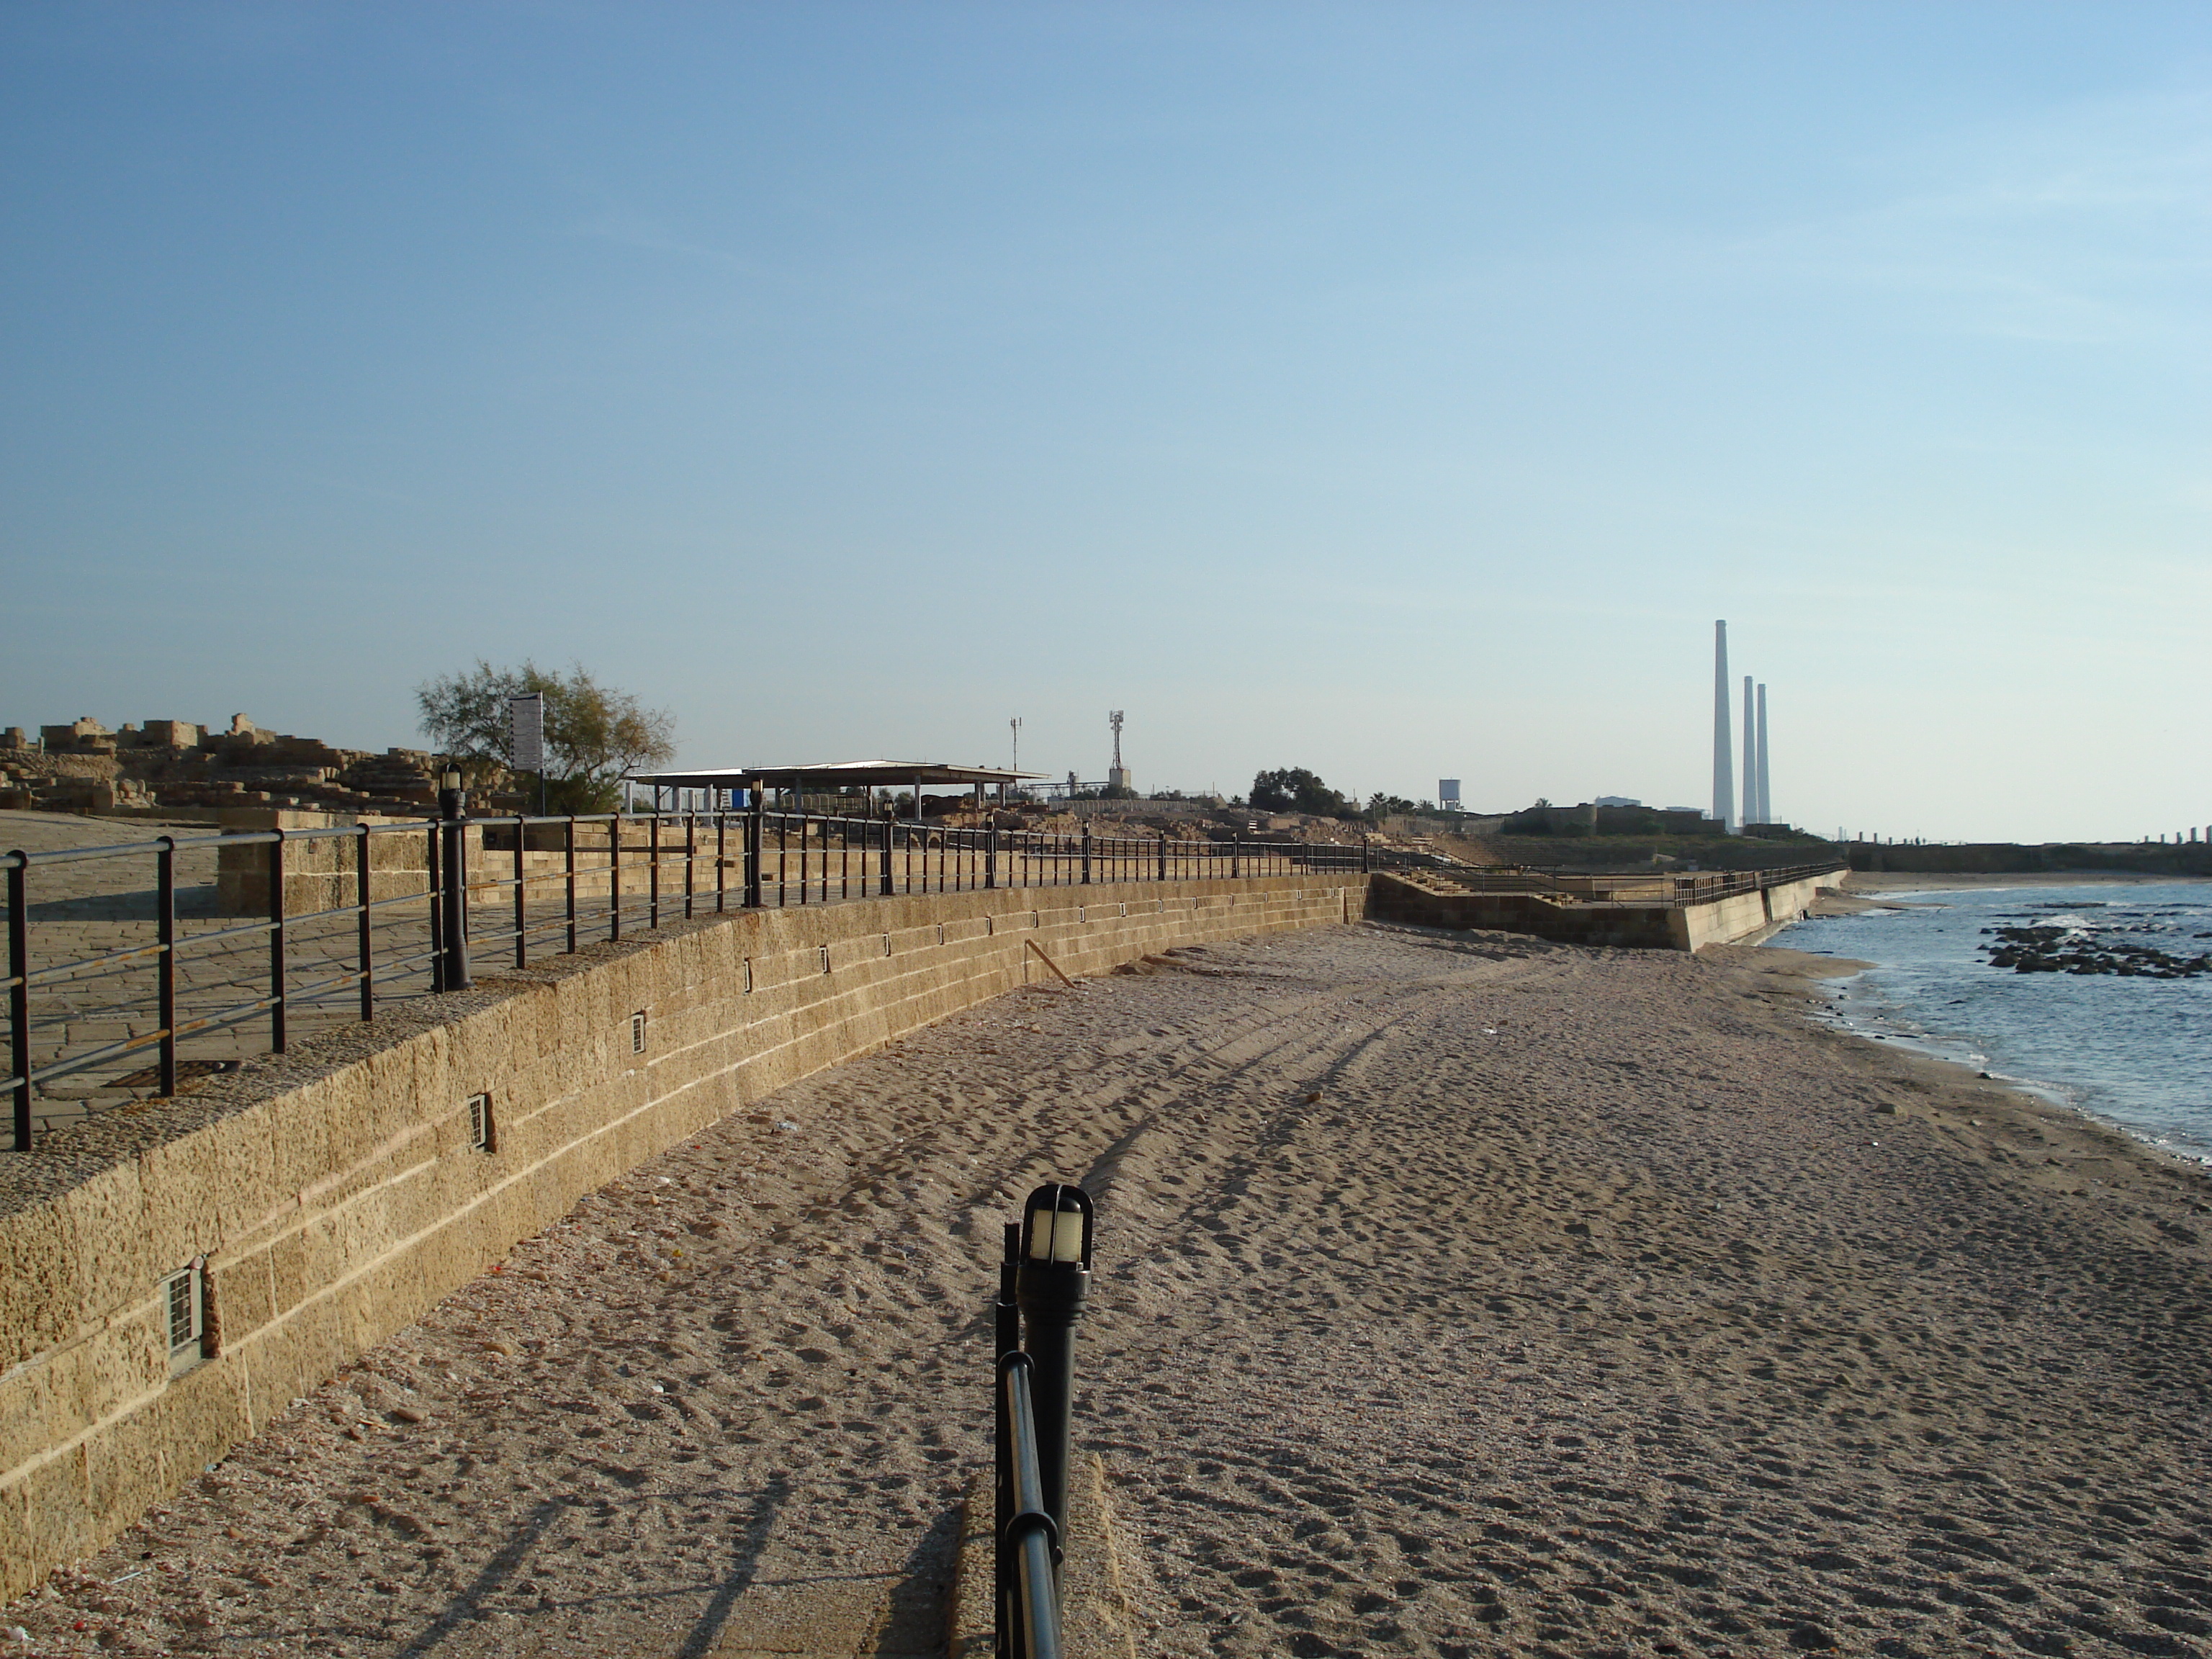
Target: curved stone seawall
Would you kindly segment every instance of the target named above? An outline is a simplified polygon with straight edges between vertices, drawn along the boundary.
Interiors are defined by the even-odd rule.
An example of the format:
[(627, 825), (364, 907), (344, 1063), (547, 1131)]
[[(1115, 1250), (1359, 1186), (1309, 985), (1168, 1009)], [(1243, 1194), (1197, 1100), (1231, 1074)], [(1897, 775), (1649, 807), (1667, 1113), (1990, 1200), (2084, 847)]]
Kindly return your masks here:
[(1380, 918), (1455, 929), (1486, 929), (1524, 933), (1574, 944), (1695, 951), (1707, 945), (1741, 940), (1799, 917), (1821, 888), (1838, 885), (1844, 873), (1839, 870), (1765, 889), (1683, 906), (1563, 902), (1540, 894), (1437, 891), (1382, 872), (1370, 878), (1370, 913)]
[[(1074, 976), (1180, 945), (1360, 920), (1369, 878), (1337, 875), (940, 894), (741, 914), (669, 928), (646, 941), (601, 945), (313, 1041), (176, 1099), (101, 1114), (0, 1168), (0, 1592), (13, 1596), (106, 1540), (343, 1366), (567, 1212), (578, 1200), (685, 1136), (802, 1077), (1023, 984), (1058, 984), (1032, 945)], [(204, 1267), (205, 1337), (173, 1357), (165, 1284), (191, 1264)], [(489, 1146), (475, 1144), (475, 1097), (489, 1103)]]

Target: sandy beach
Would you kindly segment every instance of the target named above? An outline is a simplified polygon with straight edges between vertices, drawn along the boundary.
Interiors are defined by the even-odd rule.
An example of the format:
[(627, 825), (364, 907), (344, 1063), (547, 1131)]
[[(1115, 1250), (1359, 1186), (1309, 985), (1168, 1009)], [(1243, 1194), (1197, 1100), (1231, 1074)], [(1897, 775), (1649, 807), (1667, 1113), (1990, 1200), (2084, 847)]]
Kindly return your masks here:
[(1014, 994), (781, 1092), (642, 1167), (344, 1374), (105, 1552), (0, 1613), (0, 1652), (748, 1656), (940, 1652), (960, 1497), (988, 1453), (986, 1310), (1000, 1223), (1038, 1180), (1081, 1179), (1099, 1198), (1098, 1280), (1083, 1333), (1079, 1436), (1104, 1468), (1121, 1577), (1115, 1651), (1148, 1655), (2181, 1655), (2212, 1652), (2212, 1183), (2080, 1117), (1808, 1019), (1832, 959), (1736, 947), (1690, 957), (1364, 926), (1182, 953), (1151, 972)]

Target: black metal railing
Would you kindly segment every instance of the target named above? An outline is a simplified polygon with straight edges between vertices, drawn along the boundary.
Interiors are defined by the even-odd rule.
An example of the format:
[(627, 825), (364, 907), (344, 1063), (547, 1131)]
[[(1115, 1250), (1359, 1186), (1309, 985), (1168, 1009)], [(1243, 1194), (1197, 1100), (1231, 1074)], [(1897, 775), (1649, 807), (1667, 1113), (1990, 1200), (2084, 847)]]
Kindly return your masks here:
[(1071, 1540), (1068, 1498), (1073, 1392), (1073, 1333), (1087, 1299), (1092, 1265), (1093, 1205), (1079, 1186), (1050, 1182), (1030, 1194), (1022, 1222), (1006, 1224), (994, 1325), (996, 1418), (994, 1440), (994, 1651), (1012, 1659), (1058, 1659), (1061, 1650), (1062, 1568)]
[[(156, 838), (130, 844), (0, 854), (6, 890), (9, 1097), (15, 1149), (29, 1150), (38, 1119), (52, 1124), (89, 1110), (93, 1094), (123, 1099), (171, 1095), (192, 1076), (239, 1064), (240, 1030), (268, 1022), (254, 1052), (283, 1053), (304, 1027), (372, 1018), (392, 1001), (465, 988), (477, 972), (528, 968), (533, 960), (705, 915), (909, 894), (1360, 872), (1417, 861), (1401, 850), (1358, 844), (1075, 836), (764, 810), (744, 812), (458, 818)], [(104, 865), (98, 894), (55, 893), (61, 866)], [(67, 923), (99, 916), (101, 948), (71, 948)], [(214, 881), (180, 884), (179, 861), (203, 865), (214, 856)], [(188, 1057), (220, 1039), (228, 1045), (224, 1057)]]
[[(537, 959), (705, 915), (915, 894), (1435, 868), (1471, 890), (1539, 891), (1577, 902), (1682, 906), (1790, 881), (1841, 866), (1683, 875), (1588, 876), (1554, 872), (1471, 870), (1412, 849), (1353, 843), (1060, 834), (772, 811), (744, 812), (447, 818), (150, 840), (116, 846), (0, 854), (6, 885), (9, 1095), (15, 1148), (28, 1150), (38, 1118), (52, 1123), (89, 1109), (93, 1094), (127, 1099), (173, 1094), (188, 1075), (238, 1064), (241, 1030), (267, 1021), (261, 1052), (283, 1053), (303, 1027), (371, 1018), (391, 1001), (465, 988), (477, 971), (527, 968)], [(104, 865), (101, 894), (51, 896), (63, 866)], [(214, 855), (215, 881), (181, 884), (179, 862), (202, 866)], [(64, 925), (97, 913), (101, 927), (73, 949)], [(186, 1058), (187, 1044), (209, 1051), (220, 1040), (228, 1054)]]

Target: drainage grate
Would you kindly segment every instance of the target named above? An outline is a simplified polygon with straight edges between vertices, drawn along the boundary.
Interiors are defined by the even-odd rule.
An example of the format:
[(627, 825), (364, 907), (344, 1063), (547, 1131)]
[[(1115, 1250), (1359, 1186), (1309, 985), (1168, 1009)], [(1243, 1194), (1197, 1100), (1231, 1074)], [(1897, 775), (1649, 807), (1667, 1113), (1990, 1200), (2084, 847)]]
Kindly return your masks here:
[(162, 1282), (161, 1291), (167, 1330), (171, 1372), (175, 1373), (204, 1358), (204, 1258), (196, 1258), (194, 1261), (167, 1276)]

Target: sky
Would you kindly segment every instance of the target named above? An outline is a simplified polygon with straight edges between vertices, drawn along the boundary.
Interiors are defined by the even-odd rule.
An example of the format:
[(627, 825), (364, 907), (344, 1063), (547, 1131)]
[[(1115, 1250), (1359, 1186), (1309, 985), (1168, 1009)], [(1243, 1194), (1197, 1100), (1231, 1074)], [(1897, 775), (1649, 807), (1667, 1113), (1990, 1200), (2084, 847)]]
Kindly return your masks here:
[(686, 766), (889, 757), (1005, 763), (1016, 716), (1024, 769), (1103, 777), (1115, 708), (1138, 787), (1244, 791), (1257, 769), (1304, 765), (1347, 792), (1431, 797), (1448, 775), (1484, 811), (1617, 793), (1664, 805), (1711, 800), (1712, 622), (1729, 620), (1733, 666), (1769, 684), (1775, 814), (1819, 830), (1950, 839), (2137, 838), (2212, 822), (2203, 691), (2212, 592), (2212, 7), (2188, 4), (793, 4), (23, 3), (0, 8), (0, 724), (230, 716), (352, 747), (419, 746), (414, 688), (474, 662), (575, 664), (672, 713)]

